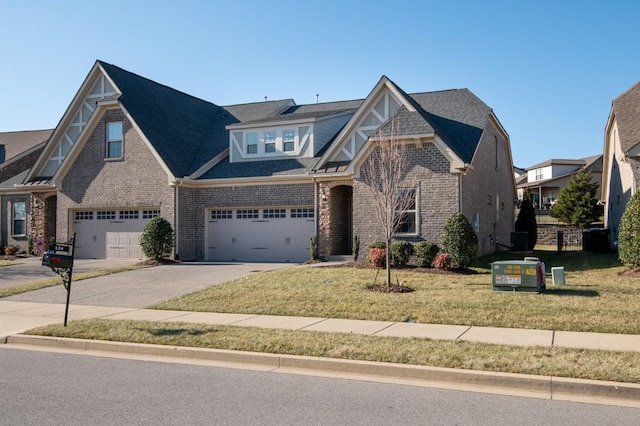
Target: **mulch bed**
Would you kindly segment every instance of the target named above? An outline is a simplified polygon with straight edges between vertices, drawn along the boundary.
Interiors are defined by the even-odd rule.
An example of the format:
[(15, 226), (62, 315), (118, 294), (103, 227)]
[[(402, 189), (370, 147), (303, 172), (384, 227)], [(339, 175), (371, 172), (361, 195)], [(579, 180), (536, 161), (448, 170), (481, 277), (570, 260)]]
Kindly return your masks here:
[(374, 292), (385, 293), (407, 293), (412, 292), (415, 290), (407, 286), (399, 285), (393, 285), (389, 286), (383, 285), (376, 285), (367, 287), (367, 289)]

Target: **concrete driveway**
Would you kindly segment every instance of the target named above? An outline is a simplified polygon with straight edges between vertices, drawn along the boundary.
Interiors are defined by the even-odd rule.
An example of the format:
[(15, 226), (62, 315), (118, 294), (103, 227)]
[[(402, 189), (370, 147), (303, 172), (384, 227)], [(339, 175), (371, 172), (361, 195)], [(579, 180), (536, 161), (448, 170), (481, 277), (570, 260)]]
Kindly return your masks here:
[[(270, 270), (293, 266), (293, 264), (281, 263), (177, 263), (124, 272), (73, 282), (71, 292), (71, 304), (140, 308), (217, 284), (248, 275)], [(0, 268), (0, 287), (8, 287), (57, 276), (49, 268), (41, 266), (40, 258), (19, 259), (19, 264)], [(66, 303), (66, 292), (63, 286), (59, 285), (3, 298), (2, 301), (16, 301), (46, 303)], [(74, 274), (136, 263), (135, 261), (109, 260), (80, 260), (74, 262)]]

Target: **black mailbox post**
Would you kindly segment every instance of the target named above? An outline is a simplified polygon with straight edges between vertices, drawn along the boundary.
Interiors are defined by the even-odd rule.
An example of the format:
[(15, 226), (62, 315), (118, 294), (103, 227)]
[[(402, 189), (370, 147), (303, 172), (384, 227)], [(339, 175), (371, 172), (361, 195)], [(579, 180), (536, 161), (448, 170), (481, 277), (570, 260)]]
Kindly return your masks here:
[(74, 255), (73, 257), (75, 238), (75, 232), (69, 243), (55, 243), (55, 246), (43, 255), (42, 265), (50, 267), (55, 272), (62, 277), (64, 286), (67, 292), (64, 322), (64, 326), (67, 326), (68, 313), (69, 307), (71, 286), (73, 267)]

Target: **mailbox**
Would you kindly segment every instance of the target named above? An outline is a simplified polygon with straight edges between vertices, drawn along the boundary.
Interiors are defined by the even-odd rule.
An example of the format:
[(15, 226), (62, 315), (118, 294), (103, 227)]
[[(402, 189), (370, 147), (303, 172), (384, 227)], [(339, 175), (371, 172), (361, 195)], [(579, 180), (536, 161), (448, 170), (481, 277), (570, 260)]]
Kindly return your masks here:
[(54, 252), (48, 251), (50, 252), (45, 253), (42, 260), (42, 266), (48, 266), (52, 268), (71, 268), (73, 264), (73, 257), (69, 255), (59, 254)]

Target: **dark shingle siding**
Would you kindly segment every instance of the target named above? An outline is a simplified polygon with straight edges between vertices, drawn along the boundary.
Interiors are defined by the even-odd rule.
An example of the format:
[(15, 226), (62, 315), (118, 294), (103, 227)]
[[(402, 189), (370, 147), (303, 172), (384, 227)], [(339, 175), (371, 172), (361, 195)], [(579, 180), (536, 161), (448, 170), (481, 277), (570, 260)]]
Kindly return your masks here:
[(616, 121), (617, 121), (621, 147), (625, 153), (640, 143), (640, 81), (633, 86), (618, 97), (612, 102)]
[(230, 163), (228, 157), (205, 173), (199, 180), (215, 179), (234, 178), (266, 177), (271, 176), (285, 176), (304, 175), (314, 167), (318, 159), (316, 158), (299, 158), (270, 160)]

